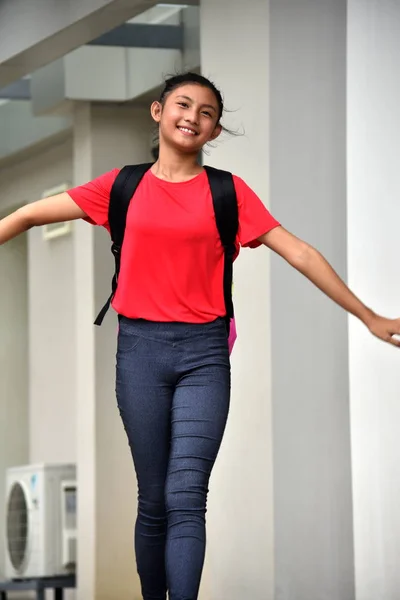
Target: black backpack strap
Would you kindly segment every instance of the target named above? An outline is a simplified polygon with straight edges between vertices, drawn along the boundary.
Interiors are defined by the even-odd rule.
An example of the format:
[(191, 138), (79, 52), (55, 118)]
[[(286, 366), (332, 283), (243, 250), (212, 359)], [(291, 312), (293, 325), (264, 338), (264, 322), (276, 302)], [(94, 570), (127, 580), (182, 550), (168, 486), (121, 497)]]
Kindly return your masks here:
[(114, 256), (115, 262), (115, 273), (112, 282), (112, 293), (96, 319), (95, 324), (100, 326), (109, 308), (117, 288), (120, 268), (121, 249), (123, 242), (125, 230), (127, 214), (130, 202), (136, 190), (145, 174), (151, 167), (153, 163), (123, 167), (117, 176), (111, 190), (108, 217), (112, 242), (111, 250)]
[(233, 177), (231, 173), (207, 166), (205, 166), (211, 190), (217, 227), (224, 250), (225, 257), (224, 266), (224, 277), (223, 282), (226, 311), (226, 321), (228, 333), (231, 319), (234, 315), (232, 296), (233, 268), (233, 260), (236, 253), (236, 248), (235, 243), (239, 227), (238, 205), (236, 191)]

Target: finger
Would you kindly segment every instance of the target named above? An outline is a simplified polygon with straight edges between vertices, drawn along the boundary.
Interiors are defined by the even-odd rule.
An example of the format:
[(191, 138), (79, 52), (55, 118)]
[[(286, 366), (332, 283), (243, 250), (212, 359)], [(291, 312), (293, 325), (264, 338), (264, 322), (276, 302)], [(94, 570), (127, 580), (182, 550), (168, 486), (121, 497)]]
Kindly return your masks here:
[(395, 339), (399, 336), (393, 336), (387, 341), (393, 345), (400, 348), (400, 339)]

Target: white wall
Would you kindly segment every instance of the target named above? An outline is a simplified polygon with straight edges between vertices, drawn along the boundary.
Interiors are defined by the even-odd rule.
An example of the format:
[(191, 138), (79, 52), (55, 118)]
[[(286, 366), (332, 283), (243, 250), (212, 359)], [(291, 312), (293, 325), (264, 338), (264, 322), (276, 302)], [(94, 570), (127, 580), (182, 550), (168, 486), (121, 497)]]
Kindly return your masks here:
[[(400, 55), (400, 4), (391, 0), (349, 0), (348, 45), (348, 267), (350, 284), (374, 310), (389, 317), (399, 317), (400, 311), (399, 247), (400, 195), (399, 165), (400, 147), (400, 81), (398, 60)], [(351, 319), (349, 330), (351, 419), (352, 423), (352, 440), (357, 600), (398, 600), (400, 587), (400, 514), (399, 510), (400, 480), (399, 462), (400, 376), (398, 351), (375, 340), (361, 324)]]
[[(271, 401), (270, 316), (270, 289), (268, 252), (263, 248), (256, 250), (244, 250), (235, 267), (235, 303), (239, 337), (232, 359), (233, 385), (231, 409), (224, 441), (211, 479), (208, 516), (208, 542), (205, 572), (201, 598), (207, 600), (240, 600), (247, 598), (254, 600), (271, 600), (273, 596), (273, 525)], [(265, 203), (269, 205), (269, 85), (268, 81), (269, 29), (269, 3), (265, 0), (252, 0), (251, 6), (238, 0), (201, 0), (201, 53), (203, 74), (212, 78), (224, 93), (227, 108), (235, 112), (226, 116), (226, 124), (235, 128), (245, 127), (246, 135), (236, 139), (226, 138), (204, 161), (215, 166), (232, 170), (247, 181), (258, 193)]]
[[(346, 315), (304, 278), (275, 256), (272, 261), (272, 335), (274, 463), (276, 600), (354, 599), (350, 440)], [(273, 212), (286, 228), (315, 246), (323, 253), (342, 277), (346, 276), (346, 0), (271, 0), (271, 204)]]

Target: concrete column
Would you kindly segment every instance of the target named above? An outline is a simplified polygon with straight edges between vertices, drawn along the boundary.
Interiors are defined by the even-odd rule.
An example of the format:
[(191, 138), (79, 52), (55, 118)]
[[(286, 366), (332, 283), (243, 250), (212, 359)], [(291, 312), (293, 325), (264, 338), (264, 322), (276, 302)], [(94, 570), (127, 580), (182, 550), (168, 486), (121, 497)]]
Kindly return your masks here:
[(0, 541), (0, 577), (4, 579), (6, 527), (5, 476), (7, 468), (28, 463), (29, 450), (28, 361), (28, 346), (27, 323), (28, 319), (27, 286), (27, 236), (23, 235), (0, 248), (0, 324), (1, 340), (0, 363)]
[[(347, 316), (305, 279), (275, 257), (272, 262), (272, 374), (274, 461), (275, 535), (275, 600), (350, 599), (354, 597), (351, 471), (348, 378)], [(270, 163), (271, 167), (271, 208), (286, 228), (320, 249), (342, 277), (346, 275), (346, 0), (271, 0), (271, 113)], [(258, 119), (264, 120), (262, 103), (258, 102)], [(253, 74), (259, 73), (254, 57)]]
[[(224, 442), (211, 480), (208, 517), (208, 547), (202, 599), (229, 600), (271, 600), (273, 596), (273, 508), (272, 475), (270, 319), (270, 280), (268, 251), (261, 247), (257, 250), (244, 250), (235, 267), (235, 302), (239, 339), (233, 355), (233, 385), (231, 410)], [(225, 124), (239, 130), (244, 127), (245, 135), (237, 139), (224, 137), (205, 159), (206, 163), (231, 170), (248, 182), (268, 206), (269, 200), (269, 84), (268, 79), (269, 31), (269, 1), (259, 0), (244, 3), (240, 0), (201, 0), (201, 54), (203, 74), (212, 78), (224, 93), (227, 109), (234, 112), (226, 115)]]
[[(76, 279), (77, 335), (78, 475), (79, 505), (79, 567), (78, 600), (126, 600), (139, 597), (139, 584), (135, 571), (133, 547), (133, 528), (136, 510), (136, 485), (133, 466), (127, 442), (115, 401), (115, 356), (117, 325), (115, 314), (110, 313), (101, 328), (94, 328), (93, 322), (97, 313), (109, 294), (113, 269), (109, 237), (106, 232), (81, 222), (77, 224), (75, 235), (75, 275)], [(81, 184), (112, 168), (149, 159), (151, 125), (148, 112), (127, 107), (93, 107), (89, 103), (76, 106), (74, 133), (74, 162), (75, 184)]]
[[(30, 449), (29, 458), (31, 463), (71, 463), (76, 461), (76, 406), (75, 333), (74, 329), (75, 317), (73, 240), (74, 232), (60, 238), (45, 240), (41, 226), (29, 230), (28, 236), (29, 342), (29, 405)], [(34, 175), (38, 180), (30, 191), (31, 200), (39, 200), (43, 194), (54, 194), (53, 190), (72, 186), (72, 144), (70, 139), (58, 145), (55, 143), (46, 151), (26, 162), (22, 176), (29, 180)], [(21, 178), (21, 172), (15, 172), (13, 179)]]
[[(400, 49), (400, 4), (389, 0), (349, 0), (348, 52), (348, 267), (350, 284), (374, 310), (393, 318), (400, 315), (400, 294), (398, 236), (400, 213), (399, 197), (400, 193), (398, 158), (400, 154), (400, 116), (399, 107), (400, 79), (398, 65)], [(349, 333), (354, 509), (355, 555), (357, 600), (398, 600), (400, 587), (400, 572), (397, 564), (400, 551), (400, 515), (398, 510), (400, 487), (399, 456), (400, 447), (399, 436), (400, 406), (399, 399), (400, 373), (398, 365), (399, 351), (374, 339), (360, 323), (351, 319)]]

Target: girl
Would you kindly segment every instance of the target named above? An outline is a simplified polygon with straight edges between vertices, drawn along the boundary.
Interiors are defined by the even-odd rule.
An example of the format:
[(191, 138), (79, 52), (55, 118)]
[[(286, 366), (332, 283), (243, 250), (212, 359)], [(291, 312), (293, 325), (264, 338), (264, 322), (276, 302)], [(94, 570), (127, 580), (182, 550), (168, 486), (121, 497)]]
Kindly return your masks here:
[[(112, 304), (120, 317), (118, 340), (116, 386), (118, 404), (133, 456), (139, 486), (139, 506), (135, 534), (136, 559), (144, 600), (165, 600), (168, 590), (170, 600), (195, 600), (198, 595), (205, 551), (205, 517), (209, 478), (222, 440), (228, 414), (230, 394), (230, 364), (224, 316), (225, 310), (222, 284), (224, 256), (216, 227), (207, 175), (197, 159), (202, 148), (221, 134), (224, 108), (221, 94), (211, 81), (196, 74), (189, 73), (168, 80), (160, 99), (151, 105), (151, 114), (159, 130), (159, 158), (143, 179), (129, 208), (118, 289)], [(377, 315), (354, 296), (318, 251), (289, 233), (271, 216), (255, 193), (240, 179), (235, 177), (240, 223), (237, 246), (257, 247), (263, 244), (278, 253), (339, 305), (362, 321), (374, 335), (396, 346), (400, 345), (394, 335), (400, 333), (400, 319), (390, 320)], [(0, 245), (36, 225), (80, 219), (107, 227), (109, 194), (119, 170), (115, 169), (91, 182), (62, 194), (23, 207), (0, 222)]]

